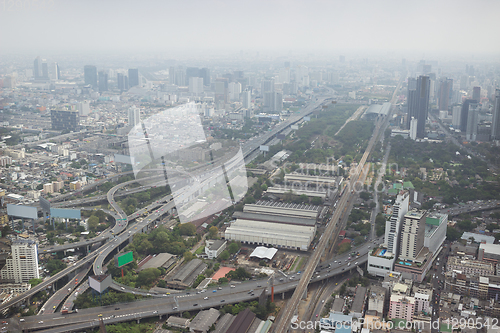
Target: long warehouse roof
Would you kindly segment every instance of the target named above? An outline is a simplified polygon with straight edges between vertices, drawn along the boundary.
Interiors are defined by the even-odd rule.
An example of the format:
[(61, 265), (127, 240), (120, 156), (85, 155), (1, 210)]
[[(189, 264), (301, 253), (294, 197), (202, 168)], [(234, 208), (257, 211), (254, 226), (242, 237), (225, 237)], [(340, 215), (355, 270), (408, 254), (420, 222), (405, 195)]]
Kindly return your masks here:
[(286, 216), (266, 214), (255, 213), (247, 212), (241, 212), (237, 211), (233, 214), (233, 218), (245, 220), (264, 221), (276, 223), (281, 223), (295, 225), (314, 226), (316, 222), (316, 218), (305, 218), (290, 216)]

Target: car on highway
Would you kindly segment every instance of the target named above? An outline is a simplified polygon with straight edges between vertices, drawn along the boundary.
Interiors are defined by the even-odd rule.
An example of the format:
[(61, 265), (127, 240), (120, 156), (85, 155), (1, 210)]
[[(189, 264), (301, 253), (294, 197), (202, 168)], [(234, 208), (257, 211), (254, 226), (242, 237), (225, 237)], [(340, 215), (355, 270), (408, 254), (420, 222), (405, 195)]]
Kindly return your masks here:
[(221, 299), (221, 302), (225, 302), (224, 298), (222, 301)]
[(204, 300), (208, 300), (210, 298), (208, 297), (204, 297)]

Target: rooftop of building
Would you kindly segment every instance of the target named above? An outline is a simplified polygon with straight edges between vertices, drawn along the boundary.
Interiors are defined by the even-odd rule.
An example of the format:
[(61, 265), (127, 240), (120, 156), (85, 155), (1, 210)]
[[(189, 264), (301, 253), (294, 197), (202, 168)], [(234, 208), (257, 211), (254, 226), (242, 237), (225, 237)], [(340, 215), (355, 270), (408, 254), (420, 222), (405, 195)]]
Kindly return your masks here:
[(474, 242), (481, 243), (493, 244), (495, 240), (495, 238), (494, 236), (490, 236), (483, 234), (468, 232), (464, 232), (462, 235), (461, 239), (463, 239), (469, 241), (470, 237), (474, 239)]
[(500, 255), (500, 244), (492, 244), (486, 243), (482, 243), (478, 246), (480, 250), (484, 250), (485, 253), (495, 254), (496, 255)]
[(420, 210), (414, 209), (410, 211), (409, 211), (405, 214), (405, 218), (409, 218), (420, 219), (428, 212), (424, 210)]

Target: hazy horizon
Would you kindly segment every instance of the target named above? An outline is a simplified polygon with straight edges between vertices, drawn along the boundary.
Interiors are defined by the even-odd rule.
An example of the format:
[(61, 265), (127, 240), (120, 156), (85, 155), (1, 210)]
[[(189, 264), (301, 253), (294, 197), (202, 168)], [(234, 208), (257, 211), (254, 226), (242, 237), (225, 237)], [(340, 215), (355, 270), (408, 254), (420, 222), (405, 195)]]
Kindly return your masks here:
[(94, 1), (69, 1), (55, 0), (46, 2), (48, 8), (39, 10), (4, 6), (0, 10), (0, 31), (1, 53), (6, 54), (78, 54), (82, 55), (144, 53), (199, 56), (224, 53), (245, 56), (256, 52), (290, 54), (316, 53), (337, 55), (342, 54), (372, 53), (381, 56), (390, 55), (417, 59), (435, 55), (494, 56), (500, 54), (500, 45), (493, 37), (500, 29), (500, 21), (495, 17), (500, 11), (500, 1), (490, 0), (472, 1), (421, 1), (414, 3), (389, 0), (379, 1), (259, 1), (189, 1), (179, 2), (154, 0), (145, 2), (111, 0), (103, 2)]

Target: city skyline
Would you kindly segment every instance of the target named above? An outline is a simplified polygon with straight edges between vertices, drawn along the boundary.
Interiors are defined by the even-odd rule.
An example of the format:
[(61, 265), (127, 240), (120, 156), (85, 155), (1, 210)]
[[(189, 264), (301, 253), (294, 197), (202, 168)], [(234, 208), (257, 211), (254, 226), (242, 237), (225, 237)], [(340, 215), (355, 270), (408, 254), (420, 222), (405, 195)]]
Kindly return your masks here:
[[(467, 1), (423, 1), (414, 6), (396, 1), (383, 1), (325, 2), (283, 2), (279, 1), (265, 2), (194, 1), (189, 3), (151, 1), (146, 5), (136, 2), (69, 2), (55, 1), (45, 9), (18, 9), (10, 11), (6, 8), (0, 15), (0, 31), (5, 31), (0, 36), (3, 45), (2, 53), (33, 52), (81, 52), (85, 53), (102, 52), (184, 52), (188, 54), (199, 52), (279, 51), (284, 52), (337, 52), (354, 53), (362, 51), (382, 52), (398, 52), (402, 55), (452, 54), (458, 51), (463, 54), (484, 55), (494, 55), (500, 53), (500, 45), (491, 42), (490, 33), (500, 29), (494, 14), (500, 11), (500, 2), (484, 0), (472, 6)], [(474, 49), (464, 47), (470, 40), (474, 40)], [(459, 24), (472, 19), (475, 23), (470, 25)], [(100, 24), (88, 24), (93, 21)], [(17, 29), (6, 29), (13, 26)]]

